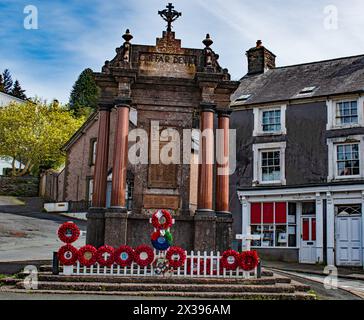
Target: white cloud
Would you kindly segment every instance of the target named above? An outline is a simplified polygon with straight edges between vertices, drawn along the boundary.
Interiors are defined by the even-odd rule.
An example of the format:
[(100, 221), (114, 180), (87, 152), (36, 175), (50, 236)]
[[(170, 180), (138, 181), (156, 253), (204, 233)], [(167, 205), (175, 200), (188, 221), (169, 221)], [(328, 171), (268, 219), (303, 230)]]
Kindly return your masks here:
[[(214, 41), (213, 48), (220, 56), (221, 65), (228, 68), (234, 79), (238, 79), (246, 73), (246, 64), (245, 51), (254, 45), (257, 39), (263, 40), (263, 44), (277, 55), (278, 65), (287, 65), (364, 53), (363, 20), (361, 16), (364, 8), (364, 2), (360, 0), (341, 1), (337, 0), (310, 0), (302, 1), (262, 0), (258, 2), (235, 0), (175, 0), (174, 4), (177, 10), (182, 11), (183, 16), (174, 23), (177, 38), (182, 39), (182, 46), (202, 48), (202, 42), (206, 33), (210, 33)], [(0, 32), (2, 47), (8, 50), (0, 50), (0, 66), (10, 68), (15, 78), (19, 79), (30, 96), (36, 94), (48, 99), (57, 98), (65, 103), (68, 99), (69, 92), (79, 73), (87, 66), (99, 71), (105, 61), (114, 58), (115, 48), (123, 44), (122, 35), (128, 27), (134, 36), (133, 43), (144, 44), (155, 44), (155, 38), (160, 36), (165, 24), (158, 15), (156, 11), (163, 9), (168, 1), (154, 0), (140, 0), (131, 2), (124, 0), (92, 0), (82, 4), (78, 3), (71, 5), (63, 1), (39, 2), (39, 21), (40, 29), (31, 34), (16, 28), (21, 28), (22, 8), (19, 4), (25, 2), (18, 0), (19, 15), (15, 15), (14, 7), (11, 11), (14, 17)], [(339, 21), (339, 30), (325, 30), (324, 25), (324, 7), (332, 4), (338, 7)]]

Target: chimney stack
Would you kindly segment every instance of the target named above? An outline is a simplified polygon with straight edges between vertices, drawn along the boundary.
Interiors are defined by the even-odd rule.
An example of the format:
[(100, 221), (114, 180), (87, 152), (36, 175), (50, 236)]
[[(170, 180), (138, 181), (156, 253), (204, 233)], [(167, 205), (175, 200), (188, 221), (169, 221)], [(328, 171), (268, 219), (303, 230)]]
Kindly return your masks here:
[(246, 53), (248, 60), (248, 74), (251, 75), (256, 74), (260, 74), (265, 72), (276, 67), (275, 62), (276, 56), (270, 51), (263, 46), (261, 40), (257, 40), (256, 46), (248, 50)]

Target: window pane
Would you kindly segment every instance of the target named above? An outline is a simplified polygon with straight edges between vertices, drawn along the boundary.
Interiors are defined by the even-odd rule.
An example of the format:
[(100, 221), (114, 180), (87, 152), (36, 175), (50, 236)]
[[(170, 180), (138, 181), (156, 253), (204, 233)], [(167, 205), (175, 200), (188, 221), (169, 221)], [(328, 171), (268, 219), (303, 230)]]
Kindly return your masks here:
[(287, 226), (285, 225), (276, 225), (275, 242), (275, 246), (280, 247), (286, 247), (287, 245), (288, 240), (287, 233)]
[[(252, 235), (257, 235), (261, 236), (262, 227), (259, 225), (252, 225), (251, 227), (251, 231)], [(261, 245), (261, 240), (254, 240), (252, 241), (251, 242), (251, 246), (255, 246), (260, 247)]]
[(343, 124), (358, 123), (358, 118), (357, 101), (348, 101), (350, 102), (345, 102), (337, 103), (336, 108), (336, 120), (337, 124)]
[(347, 144), (343, 145), (337, 145), (337, 171), (339, 176), (356, 175), (360, 175), (359, 148), (359, 144)]
[(271, 111), (263, 111), (262, 114), (262, 119), (263, 131), (266, 132), (271, 132), (280, 131), (281, 129), (281, 111), (279, 110), (273, 110)]
[(262, 175), (262, 180), (265, 181), (278, 181), (281, 179), (280, 170), (280, 151), (270, 151), (268, 152), (262, 152), (262, 161), (261, 165)]
[(273, 247), (274, 245), (274, 241), (273, 237), (274, 233), (274, 225), (264, 225), (263, 228), (263, 234), (262, 247)]

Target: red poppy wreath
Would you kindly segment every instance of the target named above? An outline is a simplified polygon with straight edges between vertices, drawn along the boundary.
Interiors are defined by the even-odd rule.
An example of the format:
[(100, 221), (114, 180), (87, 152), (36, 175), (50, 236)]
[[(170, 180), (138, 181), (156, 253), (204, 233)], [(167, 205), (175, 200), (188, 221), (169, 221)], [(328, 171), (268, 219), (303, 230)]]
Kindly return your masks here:
[(66, 244), (59, 249), (58, 253), (58, 257), (60, 264), (66, 266), (70, 266), (74, 265), (77, 261), (78, 257), (78, 249), (73, 246), (69, 244)]
[(73, 222), (65, 222), (59, 227), (58, 232), (58, 236), (61, 241), (65, 243), (72, 243), (76, 241), (79, 237), (80, 235), (80, 231), (77, 225)]
[(239, 265), (239, 253), (234, 250), (229, 249), (231, 250), (226, 250), (223, 254), (220, 261), (220, 265), (223, 266), (221, 267), (227, 270), (236, 270)]

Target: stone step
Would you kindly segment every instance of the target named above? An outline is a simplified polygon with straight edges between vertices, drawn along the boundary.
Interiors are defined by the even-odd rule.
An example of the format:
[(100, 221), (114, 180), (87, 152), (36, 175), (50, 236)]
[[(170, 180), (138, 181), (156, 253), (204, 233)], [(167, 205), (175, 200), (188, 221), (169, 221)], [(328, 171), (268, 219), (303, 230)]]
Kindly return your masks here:
[[(52, 272), (52, 266), (50, 265), (43, 265), (39, 267), (39, 271), (42, 272)], [(269, 270), (267, 270), (263, 268), (262, 271), (261, 276), (264, 277), (271, 277), (273, 276), (273, 272)], [(61, 265), (59, 269), (60, 271), (60, 273), (63, 269), (63, 267)]]
[(23, 292), (42, 294), (83, 294), (117, 296), (138, 297), (151, 297), (155, 298), (162, 297), (172, 297), (170, 298), (179, 297), (190, 298), (213, 299), (232, 299), (255, 300), (315, 300), (315, 295), (303, 292), (285, 293), (273, 293), (251, 292), (226, 292), (228, 293), (220, 292), (166, 292), (160, 291), (156, 292), (146, 291), (129, 291), (125, 292), (119, 291), (83, 291), (61, 290), (44, 290), (42, 289), (27, 291), (23, 289), (17, 289), (7, 288), (2, 290), (3, 291), (18, 293), (25, 293)]
[(50, 273), (38, 273), (38, 280), (44, 282), (50, 281), (53, 282), (91, 282), (114, 283), (158, 283), (181, 284), (217, 284), (226, 285), (233, 284), (256, 285), (272, 285), (277, 283), (284, 284), (288, 284), (292, 281), (289, 278), (282, 276), (263, 277), (258, 279), (249, 279), (227, 278), (202, 278), (180, 277), (155, 277), (147, 276), (149, 277), (140, 276), (142, 277), (120, 276), (87, 275), (77, 276), (53, 275)]
[[(251, 285), (231, 284), (227, 286), (223, 284), (171, 284), (165, 283), (161, 284), (155, 283), (152, 284), (148, 283), (122, 283), (124, 284), (114, 283), (86, 282), (48, 282), (38, 281), (38, 289), (43, 290), (60, 290), (83, 291), (115, 291), (128, 292), (130, 291), (135, 292), (139, 291), (142, 292), (146, 291), (151, 292), (210, 292), (237, 293), (246, 293), (250, 292), (271, 293), (295, 293), (295, 287), (291, 285), (280, 284), (270, 285)], [(23, 289), (24, 287), (22, 282), (18, 282), (15, 286), (19, 289)]]

